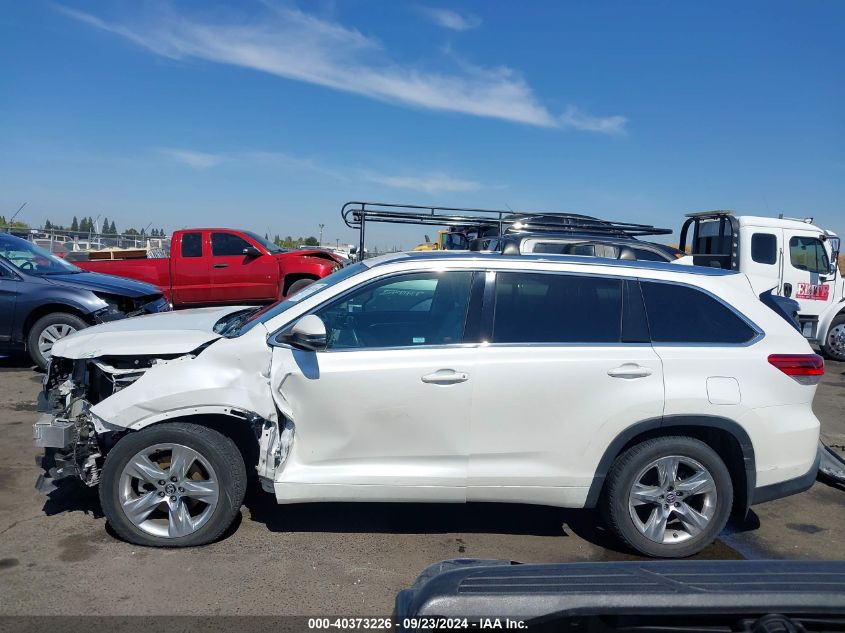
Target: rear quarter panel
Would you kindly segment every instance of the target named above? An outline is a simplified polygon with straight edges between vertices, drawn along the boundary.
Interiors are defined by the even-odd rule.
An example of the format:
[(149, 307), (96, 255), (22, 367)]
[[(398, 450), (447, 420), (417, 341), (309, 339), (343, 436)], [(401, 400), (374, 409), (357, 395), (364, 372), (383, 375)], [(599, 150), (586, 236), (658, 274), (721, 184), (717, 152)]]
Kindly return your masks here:
[(808, 354), (813, 352), (806, 340), (783, 319), (756, 298), (745, 275), (736, 276), (700, 279), (699, 285), (721, 298), (752, 321), (763, 333), (759, 339), (747, 345), (678, 345), (655, 344), (654, 348), (663, 361), (666, 391), (665, 416), (700, 415), (718, 416), (734, 420), (746, 430), (754, 447), (758, 487), (802, 476), (812, 465), (817, 449), (819, 423), (812, 411), (812, 402), (816, 389), (815, 385), (802, 385), (767, 362), (770, 354)]

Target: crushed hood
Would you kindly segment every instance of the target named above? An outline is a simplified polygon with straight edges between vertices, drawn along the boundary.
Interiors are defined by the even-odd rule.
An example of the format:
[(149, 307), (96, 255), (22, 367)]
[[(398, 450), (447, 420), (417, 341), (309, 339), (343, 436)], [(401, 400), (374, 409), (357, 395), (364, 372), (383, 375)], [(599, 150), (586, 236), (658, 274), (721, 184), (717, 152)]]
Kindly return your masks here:
[(229, 306), (225, 307), (203, 308), (154, 314), (118, 320), (84, 329), (56, 342), (52, 351), (53, 356), (72, 359), (81, 358), (93, 358), (105, 355), (128, 356), (136, 355), (143, 356), (187, 353), (210, 341), (220, 338), (213, 330), (214, 325), (223, 317), (236, 311), (243, 310), (246, 306)]

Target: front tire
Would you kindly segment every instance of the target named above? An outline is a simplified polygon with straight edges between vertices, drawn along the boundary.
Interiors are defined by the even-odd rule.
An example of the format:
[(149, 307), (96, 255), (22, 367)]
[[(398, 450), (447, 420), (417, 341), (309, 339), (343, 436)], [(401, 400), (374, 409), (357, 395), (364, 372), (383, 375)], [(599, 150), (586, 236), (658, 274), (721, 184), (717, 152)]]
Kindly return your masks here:
[(289, 297), (297, 293), (310, 285), (316, 280), (307, 278), (305, 279), (300, 279), (291, 283), (289, 287), (285, 296)]
[(52, 346), (59, 340), (75, 332), (88, 327), (88, 323), (76, 315), (65, 312), (56, 312), (46, 315), (37, 320), (30, 329), (27, 338), (27, 350), (34, 363), (42, 369), (46, 368), (52, 356)]
[(714, 541), (727, 522), (733, 502), (733, 487), (728, 469), (715, 451), (702, 441), (689, 437), (672, 436), (647, 440), (630, 448), (616, 459), (608, 479), (603, 509), (610, 529), (625, 543), (639, 553), (654, 557), (679, 558), (696, 554)]
[(246, 469), (239, 450), (231, 439), (209, 428), (190, 423), (175, 422), (158, 424), (125, 436), (117, 442), (106, 458), (100, 482), (100, 498), (104, 513), (110, 525), (121, 538), (134, 544), (157, 547), (184, 547), (202, 545), (216, 540), (228, 529), (239, 512), (247, 485)]
[(839, 314), (833, 319), (822, 346), (822, 352), (827, 358), (838, 361), (845, 361), (845, 314)]

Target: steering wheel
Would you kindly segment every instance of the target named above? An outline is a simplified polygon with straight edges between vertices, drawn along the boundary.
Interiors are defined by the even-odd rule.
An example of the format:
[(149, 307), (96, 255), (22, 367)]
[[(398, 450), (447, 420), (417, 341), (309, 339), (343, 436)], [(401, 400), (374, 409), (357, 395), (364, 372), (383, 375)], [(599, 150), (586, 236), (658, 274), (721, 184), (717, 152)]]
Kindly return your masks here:
[(361, 347), (361, 341), (357, 331), (357, 320), (353, 314), (344, 313), (334, 314), (331, 320), (331, 328), (334, 330), (339, 330), (340, 334), (337, 342), (339, 347), (350, 347), (352, 348)]
[(35, 270), (35, 266), (33, 262), (31, 261), (25, 261), (19, 265), (19, 269), (21, 270), (28, 271), (33, 271)]

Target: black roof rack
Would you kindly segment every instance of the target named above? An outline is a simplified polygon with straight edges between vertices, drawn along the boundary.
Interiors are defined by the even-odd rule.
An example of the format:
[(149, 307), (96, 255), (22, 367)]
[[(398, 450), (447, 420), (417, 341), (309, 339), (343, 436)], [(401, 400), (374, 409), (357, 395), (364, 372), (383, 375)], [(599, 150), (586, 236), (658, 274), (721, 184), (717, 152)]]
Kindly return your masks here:
[(363, 258), (366, 226), (368, 222), (463, 228), (497, 228), (500, 236), (510, 232), (572, 232), (613, 235), (619, 237), (632, 237), (650, 235), (671, 234), (672, 230), (655, 227), (651, 225), (609, 221), (582, 214), (443, 207), (359, 201), (352, 201), (344, 204), (341, 210), (342, 218), (348, 227), (359, 230), (358, 259)]

